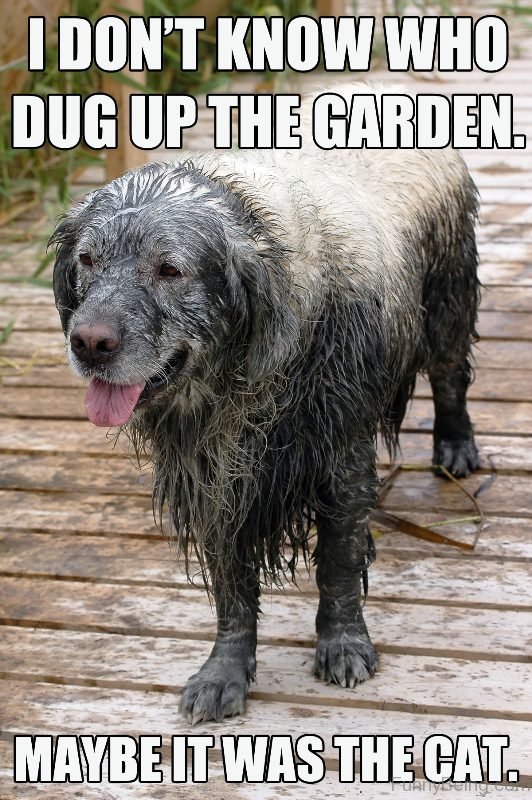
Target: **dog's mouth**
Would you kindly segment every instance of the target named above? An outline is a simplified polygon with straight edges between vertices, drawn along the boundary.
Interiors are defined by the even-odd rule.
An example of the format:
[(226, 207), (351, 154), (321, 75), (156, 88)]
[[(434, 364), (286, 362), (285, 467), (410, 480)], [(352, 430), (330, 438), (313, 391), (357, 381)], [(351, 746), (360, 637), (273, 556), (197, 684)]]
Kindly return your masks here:
[(187, 351), (177, 351), (159, 372), (146, 381), (130, 385), (108, 383), (96, 377), (90, 381), (85, 400), (85, 406), (89, 420), (97, 426), (106, 427), (122, 426), (128, 422), (132, 414), (137, 408), (147, 405), (160, 393), (169, 387), (181, 372), (187, 359)]
[(135, 409), (148, 404), (157, 395), (168, 387), (182, 371), (187, 358), (187, 351), (182, 350), (175, 353), (173, 357), (167, 362), (161, 371), (147, 381), (142, 391), (136, 404)]

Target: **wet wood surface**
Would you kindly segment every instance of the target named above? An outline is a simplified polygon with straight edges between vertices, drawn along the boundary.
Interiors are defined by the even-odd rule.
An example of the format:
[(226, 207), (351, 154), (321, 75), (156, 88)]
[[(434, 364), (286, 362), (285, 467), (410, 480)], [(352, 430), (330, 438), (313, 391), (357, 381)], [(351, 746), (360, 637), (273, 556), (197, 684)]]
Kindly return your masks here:
[[(85, 417), (83, 384), (69, 372), (51, 291), (43, 286), (12, 282), (13, 276), (30, 275), (38, 265), (47, 231), (37, 241), (9, 243), (0, 230), (0, 330), (13, 320), (15, 329), (0, 348), (0, 798), (44, 796), (39, 787), (16, 787), (10, 779), (11, 737), (18, 732), (161, 734), (167, 747), (171, 734), (291, 734), (315, 733), (324, 737), (328, 777), (318, 786), (230, 786), (225, 783), (217, 743), (208, 787), (187, 787), (186, 797), (239, 798), (358, 797), (359, 787), (339, 784), (337, 752), (330, 747), (332, 734), (413, 734), (416, 775), (420, 776), (422, 741), (430, 733), (510, 735), (509, 767), (520, 770), (522, 786), (532, 786), (532, 699), (530, 688), (532, 626), (532, 151), (467, 151), (465, 155), (483, 200), (479, 233), (483, 297), (478, 326), (481, 340), (476, 348), (477, 378), (470, 392), (470, 408), (483, 458), (481, 471), (458, 485), (435, 475), (430, 468), (433, 414), (430, 385), (421, 377), (402, 434), (401, 468), (382, 504), (386, 510), (463, 542), (476, 543), (473, 553), (418, 540), (392, 530), (376, 529), (378, 559), (371, 571), (366, 619), (382, 658), (376, 678), (353, 690), (322, 684), (311, 675), (317, 598), (313, 574), (301, 573), (297, 588), (291, 585), (265, 591), (259, 631), (258, 674), (243, 718), (191, 729), (177, 713), (179, 689), (210, 652), (216, 623), (198, 571), (191, 586), (151, 516), (150, 469), (137, 470), (128, 453), (128, 443), (89, 425)], [(526, 52), (498, 76), (439, 76), (438, 91), (478, 92), (480, 84), (515, 93), (515, 129), (532, 136), (531, 55)], [(103, 786), (53, 786), (53, 798), (166, 798), (179, 796), (171, 786)], [(99, 168), (92, 168), (78, 181), (78, 194), (100, 180)], [(400, 795), (400, 787), (371, 785), (372, 798)], [(496, 793), (496, 786), (467, 792), (473, 798)], [(429, 91), (425, 82), (408, 81), (410, 90)], [(484, 518), (479, 533), (473, 494)], [(382, 475), (388, 470), (388, 456), (381, 452)]]

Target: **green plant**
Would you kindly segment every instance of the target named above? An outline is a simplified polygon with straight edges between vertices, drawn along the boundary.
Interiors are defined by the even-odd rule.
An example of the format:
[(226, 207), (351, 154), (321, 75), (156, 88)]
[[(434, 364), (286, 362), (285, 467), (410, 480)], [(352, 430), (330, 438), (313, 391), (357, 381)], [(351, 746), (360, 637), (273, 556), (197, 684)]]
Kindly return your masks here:
[(0, 345), (5, 344), (8, 340), (10, 336), (13, 331), (15, 320), (13, 319), (8, 322), (0, 332)]
[[(102, 154), (81, 146), (69, 151), (59, 151), (46, 144), (43, 148), (14, 150), (11, 146), (11, 117), (10, 90), (0, 92), (0, 225), (3, 215), (9, 218), (15, 210), (27, 207), (28, 202), (47, 199), (58, 207), (65, 204), (69, 191), (69, 181), (73, 172), (100, 161)], [(47, 37), (46, 68), (43, 72), (26, 72), (26, 57), (0, 67), (0, 76), (8, 87), (10, 78), (16, 80), (18, 93), (38, 95), (44, 97), (50, 94), (74, 94), (85, 96), (100, 91), (103, 74), (95, 67), (83, 72), (62, 72), (58, 71), (57, 34), (55, 25)], [(161, 73), (149, 72), (147, 88), (141, 85), (129, 76), (116, 73), (113, 79), (126, 84), (136, 91), (195, 94), (213, 89), (223, 81), (224, 77), (213, 72), (214, 38), (204, 31), (199, 38), (201, 70), (196, 73), (181, 71), (179, 55), (179, 41), (177, 37), (169, 37), (164, 40), (165, 67)], [(145, 15), (179, 16), (190, 13), (191, 0), (145, 0)], [(102, 8), (96, 0), (68, 0), (63, 14), (96, 20)], [(125, 12), (118, 1), (111, 9), (117, 13)]]
[[(71, 151), (59, 151), (46, 144), (38, 149), (11, 149), (11, 124), (10, 91), (4, 91), (0, 99), (0, 212), (7, 208), (27, 203), (31, 199), (40, 199), (49, 194), (59, 203), (65, 202), (68, 191), (68, 179), (74, 169), (92, 163), (99, 157), (82, 147)], [(73, 93), (85, 95), (94, 91), (95, 79), (91, 72), (68, 73), (60, 72), (57, 67), (57, 36), (55, 29), (48, 35), (46, 53), (46, 69), (42, 72), (26, 72), (26, 58), (0, 68), (5, 85), (9, 88), (10, 78), (17, 85), (19, 93), (40, 95)], [(70, 0), (69, 13), (90, 18), (95, 16), (97, 7), (95, 0)]]
[[(152, 72), (148, 74), (148, 86), (151, 91), (159, 93), (190, 94), (200, 94), (212, 91), (228, 81), (226, 74), (214, 72), (214, 65), (216, 40), (214, 34), (209, 31), (199, 31), (198, 36), (198, 62), (199, 68), (197, 72), (185, 72), (181, 71), (180, 49), (177, 45), (176, 37), (168, 36), (163, 41), (163, 56), (165, 67), (161, 73)], [(184, 16), (193, 14), (194, 0), (148, 0), (144, 0), (145, 16)]]
[(311, 0), (277, 0), (277, 2), (268, 2), (264, 0), (253, 0), (249, 3), (244, 0), (233, 0), (230, 4), (230, 12), (235, 16), (263, 16), (267, 17), (276, 16), (283, 16), (288, 19), (300, 15), (311, 15), (313, 11), (313, 4)]

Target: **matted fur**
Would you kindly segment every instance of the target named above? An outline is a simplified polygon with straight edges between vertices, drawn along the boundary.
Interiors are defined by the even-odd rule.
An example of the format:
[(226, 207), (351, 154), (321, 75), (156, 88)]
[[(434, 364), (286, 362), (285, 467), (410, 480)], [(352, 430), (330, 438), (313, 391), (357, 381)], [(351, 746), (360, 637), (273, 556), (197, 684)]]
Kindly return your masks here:
[[(151, 164), (127, 174), (89, 196), (60, 223), (52, 240), (59, 246), (54, 276), (57, 303), (67, 337), (79, 315), (118, 314), (127, 333), (120, 359), (99, 375), (112, 382), (133, 383), (159, 372), (172, 354), (172, 337), (189, 351), (187, 371), (151, 404), (135, 412), (127, 429), (137, 450), (150, 452), (155, 468), (154, 506), (159, 517), (168, 506), (177, 545), (187, 555), (192, 538), (202, 561), (207, 552), (213, 581), (223, 583), (235, 558), (273, 580), (286, 566), (282, 546), (285, 541), (306, 553), (311, 520), (317, 512), (330, 513), (325, 497), (342, 483), (345, 470), (367, 475), (368, 464), (374, 465), (377, 427), (392, 451), (417, 372), (445, 363), (447, 369), (469, 363), (463, 330), (473, 335), (478, 299), (474, 229), (477, 210), (476, 191), (459, 154), (449, 149), (436, 151), (374, 150), (322, 152), (308, 147), (303, 152), (187, 155), (177, 163)], [(162, 240), (191, 271), (185, 294), (164, 295), (155, 285), (144, 256)], [(76, 257), (86, 247), (101, 253), (97, 275), (82, 274)], [(369, 508), (377, 488), (374, 474), (365, 480)], [(69, 354), (78, 373), (88, 374)], [(342, 89), (347, 96), (357, 87)], [(128, 264), (126, 273), (115, 265)]]

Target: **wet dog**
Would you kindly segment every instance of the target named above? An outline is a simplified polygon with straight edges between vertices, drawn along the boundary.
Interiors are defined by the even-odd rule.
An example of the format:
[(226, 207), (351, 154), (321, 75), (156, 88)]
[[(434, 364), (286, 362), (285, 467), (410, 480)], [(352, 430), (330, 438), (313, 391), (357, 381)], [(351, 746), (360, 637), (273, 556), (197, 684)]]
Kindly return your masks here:
[(477, 311), (476, 191), (459, 153), (445, 150), (380, 150), (193, 155), (177, 163), (147, 165), (92, 193), (60, 222), (51, 241), (58, 245), (53, 285), (72, 368), (90, 381), (85, 404), (89, 420), (100, 426), (124, 426), (139, 450), (148, 448), (154, 463), (154, 503), (161, 514), (168, 507), (176, 540), (185, 554), (194, 546), (215, 600), (219, 626), (212, 654), (183, 690), (180, 709), (193, 722), (240, 714), (254, 676), (259, 585), (294, 569), (297, 553), (307, 553), (310, 527), (317, 525), (317, 544), (313, 552), (319, 590), (315, 675), (350, 688), (373, 674), (378, 660), (361, 612), (361, 583), (375, 554), (367, 519), (376, 497), (376, 436), (379, 429), (392, 450), (419, 370), (429, 374), (435, 402), (434, 462), (463, 477), (479, 465), (465, 394), (471, 379), (470, 352)]

